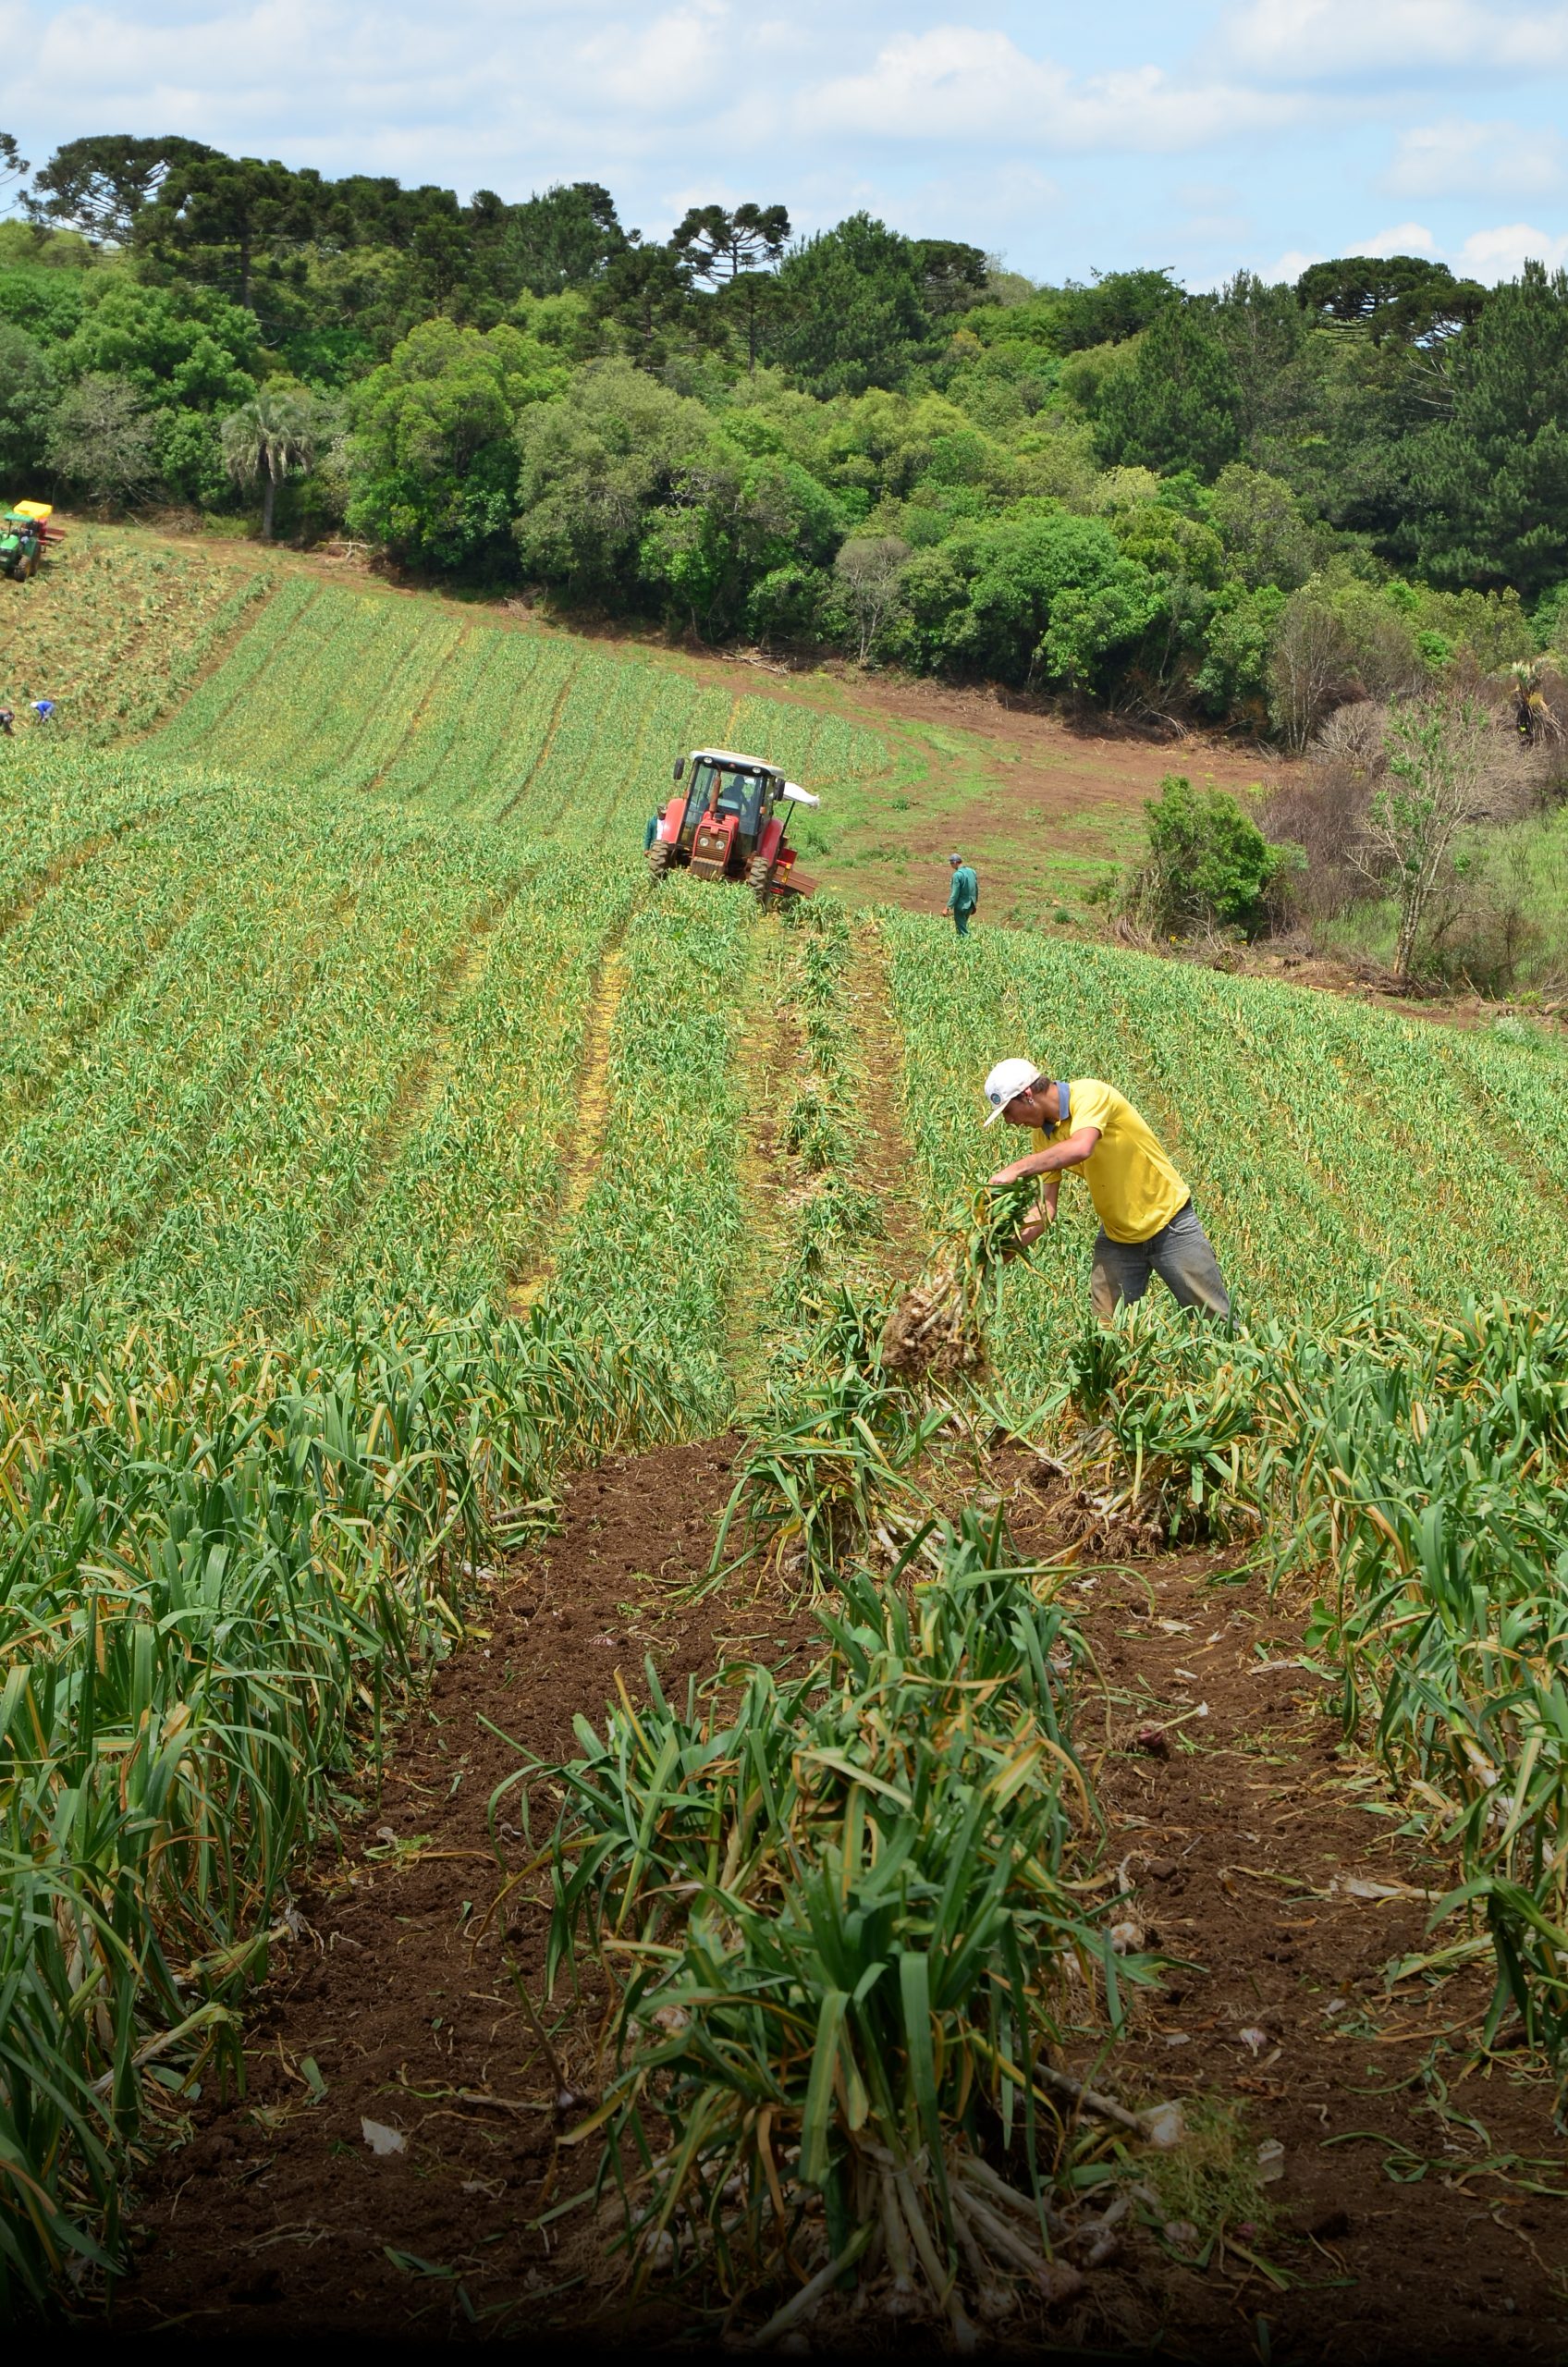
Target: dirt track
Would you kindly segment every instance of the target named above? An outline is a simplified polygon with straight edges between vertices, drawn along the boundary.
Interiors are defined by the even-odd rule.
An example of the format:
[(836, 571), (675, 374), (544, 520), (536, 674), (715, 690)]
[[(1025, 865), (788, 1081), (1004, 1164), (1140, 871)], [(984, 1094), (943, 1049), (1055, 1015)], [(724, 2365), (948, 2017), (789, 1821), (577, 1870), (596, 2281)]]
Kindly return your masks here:
[[(1283, 2177), (1265, 2189), (1276, 2224), (1239, 2227), (1202, 2269), (1147, 2230), (1095, 2277), (1072, 2320), (1020, 2331), (1117, 2353), (1158, 2340), (1162, 2355), (1205, 2360), (1256, 2355), (1260, 2319), (1274, 2361), (1549, 2358), (1561, 2352), (1568, 2214), (1548, 2091), (1495, 2067), (1467, 2080), (1442, 2031), (1485, 2001), (1482, 1985), (1384, 1993), (1383, 1963), (1420, 1945), (1427, 1887), (1442, 1874), (1414, 1858), (1322, 1709), (1323, 1686), (1299, 1667), (1299, 1627), (1220, 1559), (1192, 1555), (1083, 1574), (1076, 1593), (1105, 1680), (1082, 1701), (1077, 1729), (1112, 1825), (1106, 1864), (1126, 1863), (1150, 1941), (1174, 1959), (1160, 1993), (1097, 2078), (1131, 2098), (1179, 2097), (1212, 2128), (1219, 2177), (1268, 2138), (1283, 2145)], [(589, 2163), (558, 2144), (552, 2079), (505, 1968), (514, 1964), (539, 1998), (544, 1919), (533, 1906), (484, 1920), (496, 1883), (486, 1804), (521, 1761), (508, 1736), (545, 1757), (570, 1752), (572, 1714), (599, 1717), (619, 1671), (636, 1699), (646, 1650), (667, 1681), (707, 1671), (722, 1654), (789, 1652), (812, 1627), (741, 1598), (683, 1609), (669, 1590), (706, 1564), (715, 1518), (730, 1485), (731, 1448), (721, 1443), (613, 1463), (572, 1485), (562, 1537), (496, 1581), (481, 1635), (447, 1663), (394, 1756), (385, 1785), (298, 1899), (306, 1927), (279, 1957), (250, 2023), (248, 2096), (198, 2104), (190, 2140), (153, 2168), (118, 2326), (246, 2337), (323, 2331), (441, 2342), (597, 2327), (606, 2342), (675, 2336), (680, 2323), (664, 2308), (619, 2320), (570, 2214), (540, 2227), (540, 2215), (586, 2185)], [(554, 2010), (557, 2065), (578, 2095), (595, 2087), (593, 2002)], [(1025, 1488), (1013, 1507), (1019, 1542), (1040, 1550), (1059, 1541), (1051, 1515)], [(511, 1794), (494, 1811), (508, 1862), (526, 1858)], [(399, 2132), (404, 2150), (377, 2157), (361, 2133), (366, 2118)], [(1498, 2161), (1532, 2160), (1534, 2192)], [(553, 1805), (535, 1796), (534, 1831), (548, 1830)], [(1153, 1756), (1139, 1728), (1168, 1731)]]

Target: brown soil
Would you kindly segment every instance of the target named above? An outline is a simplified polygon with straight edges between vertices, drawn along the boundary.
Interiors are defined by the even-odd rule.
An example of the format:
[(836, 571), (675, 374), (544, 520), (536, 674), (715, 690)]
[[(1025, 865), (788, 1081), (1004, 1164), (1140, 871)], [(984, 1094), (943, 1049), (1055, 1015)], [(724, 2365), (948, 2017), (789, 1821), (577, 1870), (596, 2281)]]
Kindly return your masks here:
[[(187, 2141), (151, 2165), (140, 2210), (136, 2269), (116, 2305), (123, 2329), (175, 2324), (199, 2335), (251, 2337), (325, 2330), (435, 2340), (508, 2332), (533, 2314), (557, 2281), (557, 2237), (533, 2225), (544, 2208), (582, 2188), (592, 2168), (584, 2154), (557, 2153), (554, 2084), (508, 1974), (515, 1965), (533, 1998), (541, 1997), (545, 1918), (525, 1883), (498, 1917), (488, 1913), (498, 1885), (489, 1804), (532, 1751), (547, 1760), (572, 1755), (574, 1714), (599, 1720), (619, 1680), (635, 1701), (646, 1698), (643, 1659), (651, 1652), (666, 1687), (708, 1674), (724, 1657), (774, 1657), (793, 1650), (811, 1625), (722, 1594), (692, 1608), (678, 1600), (681, 1585), (706, 1570), (717, 1517), (729, 1491), (733, 1441), (612, 1461), (569, 1486), (561, 1536), (484, 1583), (475, 1639), (446, 1662), (399, 1739), (380, 1793), (347, 1821), (341, 1854), (323, 1856), (295, 1902), (301, 1923), (248, 2015), (246, 2096), (202, 2095)], [(593, 2089), (594, 2016), (547, 2005), (558, 2068), (577, 2093)], [(496, 1798), (496, 1837), (509, 1870), (529, 1860), (517, 1787)], [(555, 1800), (538, 1784), (528, 1795), (536, 1842), (553, 1829)], [(405, 2150), (378, 2157), (363, 2137), (363, 2119), (400, 2133)], [(325, 2092), (313, 2103), (308, 2060)]]
[[(1553, 2123), (1553, 2085), (1537, 2062), (1473, 2052), (1492, 1985), (1483, 1965), (1441, 1984), (1385, 1981), (1389, 1966), (1440, 1944), (1425, 1934), (1430, 1909), (1454, 1882), (1453, 1867), (1403, 1837), (1386, 1786), (1329, 1713), (1333, 1688), (1309, 1670), (1301, 1642), (1305, 1600), (1274, 1599), (1243, 1553), (1186, 1552), (1136, 1564), (1086, 1566), (1073, 1592), (1106, 1687), (1102, 1703), (1085, 1704), (1077, 1728), (1109, 1824), (1107, 1866), (1124, 1869), (1144, 1944), (1173, 1961), (1099, 2077), (1119, 2092), (1239, 2114), (1243, 2156), (1271, 2140), (1283, 2147), (1283, 2175), (1263, 2189), (1275, 2219), (1198, 2271), (1148, 2231), (1119, 2272), (1126, 2320), (1157, 2316), (1172, 2356), (1255, 2357), (1259, 2319), (1274, 2361), (1386, 2361), (1561, 2357), (1568, 2329), (1568, 2161)], [(1043, 1554), (1060, 1543), (1049, 1496), (1025, 1487), (1011, 1513), (1018, 1543)]]
[[(1467, 2046), (1488, 1987), (1474, 1970), (1439, 1988), (1384, 1982), (1389, 1960), (1420, 1951), (1428, 1902), (1452, 1878), (1399, 1834), (1380, 1783), (1325, 1714), (1325, 1686), (1302, 1665), (1299, 1617), (1233, 1555), (1188, 1551), (1125, 1566), (1080, 1564), (1073, 1588), (1104, 1685), (1084, 1684), (1077, 1731), (1109, 1820), (1106, 1868), (1123, 1866), (1145, 1941), (1169, 1965), (1108, 2061), (1085, 2054), (1077, 2069), (1132, 2103), (1175, 2098), (1232, 2170), (1269, 2139), (1283, 2146), (1283, 2171), (1253, 2226), (1234, 2222), (1201, 2268), (1149, 2225), (1128, 2236), (1055, 2335), (1098, 2355), (1356, 2362), (1562, 2355), (1568, 2181), (1540, 2069), (1503, 2054), (1478, 2065)], [(529, 1882), (486, 1920), (497, 1877), (486, 1804), (521, 1764), (515, 1743), (547, 1759), (571, 1752), (573, 1713), (598, 1718), (619, 1674), (636, 1699), (646, 1650), (668, 1685), (733, 1657), (799, 1650), (812, 1624), (733, 1595), (683, 1605), (678, 1585), (705, 1567), (716, 1516), (731, 1483), (732, 1441), (615, 1461), (571, 1484), (560, 1537), (486, 1583), (479, 1636), (445, 1666), (399, 1741), (379, 1801), (368, 1801), (298, 1898), (303, 1922), (250, 2016), (246, 2097), (200, 2101), (188, 2140), (150, 2168), (139, 2216), (137, 2268), (116, 2307), (119, 2328), (251, 2336), (322, 2331), (439, 2343), (584, 2326), (605, 2300), (582, 2216), (536, 2223), (588, 2183), (585, 2156), (558, 2149), (554, 2084), (508, 1970), (540, 1998), (544, 1919)], [(1020, 1459), (998, 1474), (1022, 1547), (1060, 1551), (1061, 1515)], [(581, 2096), (594, 2085), (593, 1997), (545, 2008), (560, 2076)], [(515, 1789), (493, 1809), (502, 1857), (514, 1870), (527, 1860)], [(377, 2157), (361, 2121), (398, 2130), (405, 2150)], [(619, 2329), (623, 2346), (678, 2329), (645, 2316)], [(554, 1803), (534, 1784), (533, 1832), (548, 1833)]]

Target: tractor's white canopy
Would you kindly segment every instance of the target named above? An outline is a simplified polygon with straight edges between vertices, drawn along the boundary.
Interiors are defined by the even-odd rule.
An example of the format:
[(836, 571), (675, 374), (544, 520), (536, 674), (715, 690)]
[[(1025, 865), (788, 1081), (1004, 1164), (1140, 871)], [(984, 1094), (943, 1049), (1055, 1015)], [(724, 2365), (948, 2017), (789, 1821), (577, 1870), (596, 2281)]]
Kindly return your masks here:
[[(780, 769), (766, 759), (736, 752), (717, 749), (700, 749), (692, 752), (690, 761), (693, 766), (704, 761), (724, 767), (740, 767), (768, 773), (778, 777)], [(820, 798), (796, 783), (784, 779), (780, 793), (786, 801), (812, 807), (820, 806)]]

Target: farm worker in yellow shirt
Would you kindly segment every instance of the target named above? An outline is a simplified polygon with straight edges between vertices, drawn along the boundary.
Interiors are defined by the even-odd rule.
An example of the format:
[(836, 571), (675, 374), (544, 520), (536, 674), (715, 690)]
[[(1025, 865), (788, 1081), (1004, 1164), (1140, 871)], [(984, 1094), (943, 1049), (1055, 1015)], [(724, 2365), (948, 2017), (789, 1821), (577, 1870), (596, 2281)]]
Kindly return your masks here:
[(993, 1187), (1035, 1175), (1043, 1179), (1039, 1208), (1021, 1229), (1020, 1246), (1029, 1248), (1056, 1217), (1060, 1173), (1073, 1168), (1082, 1172), (1100, 1221), (1091, 1272), (1091, 1298), (1096, 1316), (1106, 1320), (1120, 1302), (1139, 1300), (1157, 1273), (1181, 1305), (1226, 1320), (1231, 1311), (1229, 1293), (1208, 1238), (1192, 1207), (1188, 1187), (1144, 1119), (1116, 1088), (1096, 1078), (1051, 1081), (1030, 1061), (1013, 1058), (998, 1062), (986, 1079), (986, 1126), (999, 1120), (1033, 1131), (1035, 1150), (991, 1176)]

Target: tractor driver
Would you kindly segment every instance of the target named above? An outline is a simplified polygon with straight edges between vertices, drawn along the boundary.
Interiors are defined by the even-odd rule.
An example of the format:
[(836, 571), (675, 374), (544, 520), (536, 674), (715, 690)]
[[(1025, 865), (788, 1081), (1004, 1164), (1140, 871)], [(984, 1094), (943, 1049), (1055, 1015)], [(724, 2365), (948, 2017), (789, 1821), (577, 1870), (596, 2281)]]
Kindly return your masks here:
[(999, 1120), (1033, 1131), (1035, 1150), (991, 1175), (993, 1188), (1035, 1175), (1042, 1179), (1039, 1207), (1020, 1231), (1020, 1247), (1026, 1251), (1056, 1218), (1060, 1173), (1074, 1167), (1082, 1172), (1100, 1222), (1091, 1269), (1091, 1299), (1096, 1316), (1107, 1321), (1120, 1302), (1139, 1300), (1157, 1273), (1181, 1306), (1226, 1321), (1231, 1314), (1231, 1299), (1212, 1246), (1191, 1204), (1189, 1189), (1146, 1122), (1118, 1090), (1098, 1079), (1051, 1081), (1029, 1060), (1009, 1059), (995, 1065), (986, 1080), (986, 1127)]

